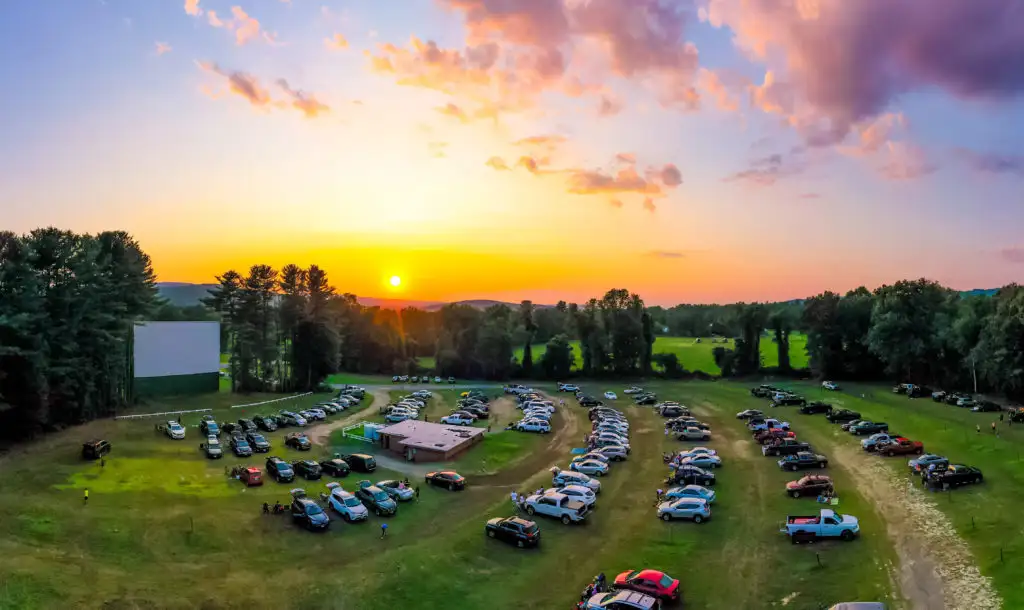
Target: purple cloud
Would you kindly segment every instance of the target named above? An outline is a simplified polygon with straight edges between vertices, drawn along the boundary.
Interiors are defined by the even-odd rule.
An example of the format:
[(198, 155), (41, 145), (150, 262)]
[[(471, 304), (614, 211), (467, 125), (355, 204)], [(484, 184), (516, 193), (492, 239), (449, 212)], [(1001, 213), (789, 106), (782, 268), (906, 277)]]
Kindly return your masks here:
[(1010, 174), (1024, 177), (1024, 155), (1014, 154), (977, 152), (963, 149), (961, 153), (972, 167), (978, 171), (986, 173), (1003, 174)]
[(1006, 261), (1011, 263), (1018, 264), (1024, 263), (1024, 247), (1020, 246), (1016, 246), (1014, 247), (1009, 247), (1001, 249), (998, 253), (1001, 258)]

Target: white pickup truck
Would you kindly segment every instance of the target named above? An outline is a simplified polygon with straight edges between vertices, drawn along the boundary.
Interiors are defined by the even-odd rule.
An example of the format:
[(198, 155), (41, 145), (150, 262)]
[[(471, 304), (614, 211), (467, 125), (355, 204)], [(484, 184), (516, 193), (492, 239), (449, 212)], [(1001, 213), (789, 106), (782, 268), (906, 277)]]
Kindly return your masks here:
[(852, 516), (839, 514), (830, 509), (821, 509), (819, 515), (797, 516), (789, 516), (779, 531), (788, 535), (794, 544), (801, 542), (812, 542), (817, 539), (824, 538), (840, 538), (847, 541), (852, 540), (859, 535), (860, 531), (858, 518)]
[(530, 495), (525, 501), (526, 510), (529, 515), (539, 514), (559, 519), (565, 524), (582, 522), (586, 517), (589, 511), (585, 503), (564, 494), (549, 492), (541, 495)]

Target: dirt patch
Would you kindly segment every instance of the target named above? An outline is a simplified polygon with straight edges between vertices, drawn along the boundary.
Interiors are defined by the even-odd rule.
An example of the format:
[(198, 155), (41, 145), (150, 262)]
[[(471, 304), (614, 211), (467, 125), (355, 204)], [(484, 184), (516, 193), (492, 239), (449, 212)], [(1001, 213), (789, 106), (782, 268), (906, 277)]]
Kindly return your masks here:
[(489, 420), (492, 430), (501, 430), (510, 423), (519, 420), (519, 413), (514, 400), (508, 397), (500, 397), (489, 403)]
[(361, 408), (357, 411), (339, 419), (307, 428), (306, 433), (312, 443), (323, 446), (328, 446), (331, 433), (336, 430), (359, 422), (367, 416), (367, 412), (388, 403), (389, 399), (388, 391), (381, 389), (373, 389), (372, 394), (372, 402), (366, 407)]
[(956, 533), (951, 523), (920, 487), (914, 485), (908, 475), (902, 476), (895, 473), (876, 456), (867, 455), (853, 448), (836, 444), (833, 450), (835, 462), (851, 472), (860, 492), (878, 507), (885, 507), (883, 515), (900, 560), (899, 573), (900, 588), (914, 610), (928, 610), (933, 608), (966, 609), (994, 609), (1003, 606), (989, 579), (981, 574), (966, 544)]

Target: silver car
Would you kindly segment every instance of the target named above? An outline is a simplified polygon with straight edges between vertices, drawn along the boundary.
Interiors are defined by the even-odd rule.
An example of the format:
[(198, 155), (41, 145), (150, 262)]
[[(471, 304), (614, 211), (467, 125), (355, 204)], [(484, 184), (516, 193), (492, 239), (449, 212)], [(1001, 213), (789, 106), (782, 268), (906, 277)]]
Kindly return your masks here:
[(574, 461), (569, 465), (571, 470), (594, 476), (602, 476), (608, 473), (609, 469), (608, 465), (604, 462), (596, 460), (588, 460)]
[(687, 519), (699, 523), (711, 518), (711, 510), (707, 501), (700, 498), (685, 498), (663, 502), (658, 505), (657, 512), (658, 518), (668, 521), (675, 519)]
[(594, 453), (598, 453), (612, 460), (623, 461), (627, 459), (629, 451), (625, 446), (619, 445), (610, 445), (598, 448), (593, 451)]

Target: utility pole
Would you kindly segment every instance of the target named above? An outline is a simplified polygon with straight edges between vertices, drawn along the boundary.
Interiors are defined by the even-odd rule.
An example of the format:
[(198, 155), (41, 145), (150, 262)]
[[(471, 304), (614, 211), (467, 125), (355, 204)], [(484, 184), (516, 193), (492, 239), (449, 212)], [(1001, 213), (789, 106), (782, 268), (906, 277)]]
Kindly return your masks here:
[(975, 358), (972, 353), (972, 372), (974, 392), (976, 395), (978, 391), (977, 382), (975, 362)]

